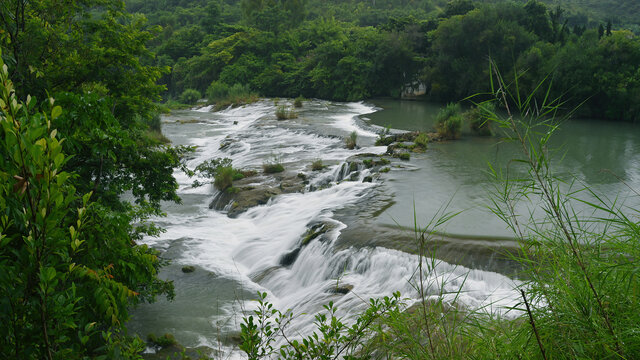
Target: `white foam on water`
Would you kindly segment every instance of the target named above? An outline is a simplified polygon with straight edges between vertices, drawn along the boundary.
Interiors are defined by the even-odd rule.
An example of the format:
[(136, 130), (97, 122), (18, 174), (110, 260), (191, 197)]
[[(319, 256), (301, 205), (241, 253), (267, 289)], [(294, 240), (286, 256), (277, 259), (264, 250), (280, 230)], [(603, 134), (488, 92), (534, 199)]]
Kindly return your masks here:
[(211, 112), (211, 111), (214, 107), (214, 105), (205, 105), (207, 106), (196, 107), (191, 109), (192, 111), (201, 112)]
[(365, 130), (358, 126), (356, 120), (358, 116), (375, 112), (376, 108), (371, 105), (366, 105), (362, 102), (358, 102), (356, 103), (349, 103), (347, 113), (332, 116), (330, 117), (336, 121), (333, 124), (334, 127), (344, 130), (350, 133), (355, 131), (358, 136), (376, 137), (379, 135), (373, 131)]

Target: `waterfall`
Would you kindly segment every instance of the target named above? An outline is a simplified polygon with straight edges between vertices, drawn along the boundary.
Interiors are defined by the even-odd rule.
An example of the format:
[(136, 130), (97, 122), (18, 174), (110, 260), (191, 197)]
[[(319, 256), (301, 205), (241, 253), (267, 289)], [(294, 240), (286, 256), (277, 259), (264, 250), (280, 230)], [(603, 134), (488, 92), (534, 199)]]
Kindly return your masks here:
[[(265, 100), (248, 106), (211, 113), (201, 110), (197, 115), (202, 123), (186, 134), (177, 133), (176, 139), (197, 147), (195, 155), (188, 163), (191, 168), (210, 158), (231, 158), (235, 167), (261, 170), (262, 164), (275, 156), (290, 174), (302, 173), (309, 177), (308, 191), (276, 195), (268, 203), (251, 208), (233, 219), (225, 215), (232, 202), (209, 209), (209, 202), (221, 200), (219, 192), (212, 193), (211, 186), (198, 189), (191, 188), (192, 179), (176, 171), (181, 194), (190, 198), (193, 210), (169, 212), (167, 219), (159, 219), (167, 230), (160, 237), (144, 239), (148, 244), (164, 249), (179, 239), (182, 250), (174, 262), (196, 266), (236, 284), (249, 292), (266, 291), (270, 300), (277, 308), (301, 314), (290, 327), (305, 335), (313, 331), (313, 316), (330, 300), (339, 308), (339, 315), (351, 316), (366, 308), (368, 298), (388, 296), (399, 290), (406, 298), (417, 299), (418, 295), (411, 283), (418, 261), (417, 255), (381, 247), (337, 247), (336, 243), (347, 226), (335, 216), (337, 210), (358, 206), (381, 184), (379, 180), (370, 181), (374, 174), (359, 161), (353, 160), (353, 155), (369, 153), (382, 154), (386, 148), (373, 146), (375, 131), (361, 128), (356, 120), (359, 115), (373, 112), (374, 108), (363, 103), (333, 104), (310, 102), (309, 107), (297, 120), (279, 122), (275, 119), (273, 102)], [(518, 295), (513, 292), (514, 281), (502, 275), (439, 262), (426, 281), (436, 284), (447, 278), (448, 291), (463, 287), (458, 301), (473, 307), (490, 306), (495, 312), (513, 304)], [(236, 303), (222, 303), (222, 314), (212, 315), (212, 323), (219, 323), (224, 317), (238, 316)], [(343, 138), (353, 131), (359, 135), (359, 150), (345, 149)], [(309, 171), (310, 163), (319, 158), (327, 165), (322, 171)], [(237, 320), (229, 325), (222, 331), (237, 331)], [(251, 308), (251, 301), (240, 301), (245, 308)], [(347, 290), (336, 291), (341, 286)]]

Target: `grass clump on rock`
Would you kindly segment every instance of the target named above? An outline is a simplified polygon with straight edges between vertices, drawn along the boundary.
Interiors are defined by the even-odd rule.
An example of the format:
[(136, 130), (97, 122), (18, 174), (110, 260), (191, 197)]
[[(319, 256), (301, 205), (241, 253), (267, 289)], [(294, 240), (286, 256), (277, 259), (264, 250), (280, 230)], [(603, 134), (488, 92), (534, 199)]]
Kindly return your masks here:
[(429, 136), (425, 133), (421, 133), (414, 139), (414, 143), (415, 145), (414, 150), (420, 150), (425, 151), (428, 147), (429, 139), (430, 141)]
[(279, 173), (284, 171), (284, 167), (281, 162), (279, 158), (275, 155), (272, 159), (264, 163), (263, 164), (263, 171), (266, 175), (267, 174)]
[(277, 107), (275, 114), (277, 119), (280, 120), (294, 119), (298, 117), (297, 113), (293, 110), (284, 105), (281, 105)]
[(323, 163), (321, 159), (316, 159), (318, 160), (313, 161), (311, 167), (313, 172), (314, 171), (319, 171), (323, 169), (324, 167)]
[(346, 148), (351, 150), (356, 148), (357, 146), (357, 138), (358, 136), (355, 130), (349, 134), (351, 135), (345, 139)]

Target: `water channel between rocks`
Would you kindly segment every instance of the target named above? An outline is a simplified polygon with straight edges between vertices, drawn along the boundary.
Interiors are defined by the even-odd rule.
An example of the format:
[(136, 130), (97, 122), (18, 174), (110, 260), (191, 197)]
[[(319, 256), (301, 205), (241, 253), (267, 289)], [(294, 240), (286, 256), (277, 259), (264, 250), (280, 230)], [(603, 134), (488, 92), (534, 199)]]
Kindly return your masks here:
[[(486, 306), (490, 311), (505, 312), (504, 307), (517, 303), (515, 268), (499, 256), (500, 249), (514, 246), (504, 224), (486, 208), (492, 183), (486, 174), (488, 162), (501, 163), (516, 156), (515, 148), (496, 139), (466, 136), (455, 142), (432, 144), (426, 152), (412, 154), (409, 162), (388, 157), (390, 172), (380, 172), (382, 166), (367, 168), (361, 164), (366, 154), (383, 154), (387, 148), (373, 145), (384, 127), (403, 130), (430, 130), (440, 106), (434, 104), (388, 100), (359, 103), (338, 103), (316, 100), (304, 102), (297, 119), (278, 121), (275, 116), (276, 105), (270, 99), (247, 106), (213, 113), (207, 109), (177, 111), (163, 117), (163, 132), (176, 145), (197, 145), (197, 151), (187, 162), (190, 168), (212, 158), (231, 158), (235, 168), (261, 170), (263, 163), (277, 159), (286, 167), (283, 174), (245, 179), (242, 184), (247, 187), (272, 186), (274, 196), (265, 203), (234, 214), (229, 203), (210, 209), (209, 204), (227, 200), (211, 185), (192, 188), (193, 179), (180, 172), (176, 172), (183, 204), (165, 204), (166, 217), (155, 221), (168, 230), (158, 238), (146, 238), (144, 242), (162, 251), (172, 262), (160, 275), (175, 282), (176, 299), (137, 307), (128, 328), (141, 335), (171, 333), (186, 347), (205, 346), (225, 351), (231, 358), (240, 356), (234, 345), (242, 315), (253, 307), (257, 291), (267, 291), (270, 301), (281, 310), (291, 309), (301, 315), (291, 327), (302, 334), (312, 331), (313, 316), (332, 300), (346, 317), (366, 308), (366, 300), (400, 291), (405, 298), (418, 298), (409, 282), (417, 267), (413, 232), (414, 216), (422, 227), (448, 203), (447, 211), (463, 212), (439, 230), (447, 235), (438, 238), (440, 263), (430, 281), (448, 280), (448, 290), (463, 289), (459, 301), (471, 307)], [(587, 121), (573, 121), (564, 125), (553, 144), (565, 150), (564, 161), (555, 168), (559, 174), (569, 174), (610, 198), (618, 197), (634, 208), (640, 202), (620, 180), (635, 189), (640, 189), (640, 127)], [(358, 149), (346, 150), (344, 140), (353, 130), (358, 134)], [(310, 163), (320, 159), (326, 168), (313, 172)], [(183, 265), (195, 265), (194, 273), (182, 273)]]

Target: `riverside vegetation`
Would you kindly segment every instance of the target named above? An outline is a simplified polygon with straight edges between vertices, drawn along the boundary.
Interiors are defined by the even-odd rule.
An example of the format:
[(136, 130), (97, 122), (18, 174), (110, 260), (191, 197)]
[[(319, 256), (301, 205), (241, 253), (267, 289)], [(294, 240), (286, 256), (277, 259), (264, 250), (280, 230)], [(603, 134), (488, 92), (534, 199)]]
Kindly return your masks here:
[[(574, 109), (580, 103), (579, 116), (611, 120), (638, 121), (640, 85), (636, 67), (640, 60), (640, 42), (637, 36), (638, 21), (624, 10), (637, 10), (637, 6), (630, 3), (613, 5), (615, 1), (562, 1), (562, 8), (549, 1), (487, 1), (455, 0), (387, 1), (247, 0), (233, 2), (214, 0), (181, 1), (131, 0), (126, 7), (133, 13), (146, 14), (150, 23), (163, 26), (159, 35), (148, 44), (158, 54), (152, 62), (158, 66), (171, 66), (171, 72), (162, 74), (159, 82), (168, 88), (163, 94), (165, 100), (179, 99), (186, 90), (197, 90), (222, 109), (232, 102), (244, 103), (256, 98), (255, 94), (271, 97), (298, 97), (353, 101), (379, 96), (399, 97), (402, 92), (422, 88), (427, 99), (443, 102), (457, 102), (473, 94), (488, 91), (486, 64), (489, 56), (511, 76), (520, 72), (519, 87), (530, 92), (545, 74), (553, 73), (551, 96), (562, 96), (567, 100), (560, 110)], [(223, 87), (241, 90), (237, 98), (224, 100), (208, 91)]]

